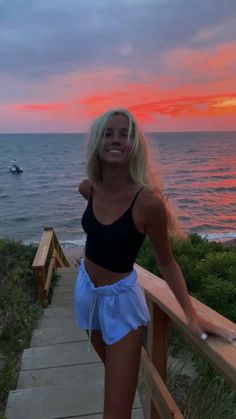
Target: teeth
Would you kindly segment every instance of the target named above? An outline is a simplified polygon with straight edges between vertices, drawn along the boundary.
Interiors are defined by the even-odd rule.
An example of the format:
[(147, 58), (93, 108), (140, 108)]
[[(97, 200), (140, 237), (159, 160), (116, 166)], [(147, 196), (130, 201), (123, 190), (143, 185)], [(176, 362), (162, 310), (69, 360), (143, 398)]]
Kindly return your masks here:
[(113, 150), (109, 150), (110, 153), (121, 153), (121, 150), (111, 149)]

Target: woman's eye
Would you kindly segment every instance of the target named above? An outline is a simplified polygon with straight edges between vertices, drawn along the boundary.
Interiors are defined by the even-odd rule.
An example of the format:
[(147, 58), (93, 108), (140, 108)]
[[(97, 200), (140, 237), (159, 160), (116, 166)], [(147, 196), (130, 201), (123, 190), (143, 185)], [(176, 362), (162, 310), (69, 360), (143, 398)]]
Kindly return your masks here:
[(110, 132), (106, 132), (105, 135), (106, 139), (107, 138), (111, 136), (111, 133)]

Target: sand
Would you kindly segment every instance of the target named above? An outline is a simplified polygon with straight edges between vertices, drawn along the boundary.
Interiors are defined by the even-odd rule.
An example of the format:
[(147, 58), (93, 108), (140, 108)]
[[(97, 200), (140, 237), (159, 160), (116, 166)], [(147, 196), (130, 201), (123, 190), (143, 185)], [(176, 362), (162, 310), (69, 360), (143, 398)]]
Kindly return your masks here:
[(69, 262), (71, 266), (78, 266), (83, 256), (84, 248), (84, 246), (79, 246), (81, 247), (77, 247), (67, 248), (63, 247), (63, 251)]

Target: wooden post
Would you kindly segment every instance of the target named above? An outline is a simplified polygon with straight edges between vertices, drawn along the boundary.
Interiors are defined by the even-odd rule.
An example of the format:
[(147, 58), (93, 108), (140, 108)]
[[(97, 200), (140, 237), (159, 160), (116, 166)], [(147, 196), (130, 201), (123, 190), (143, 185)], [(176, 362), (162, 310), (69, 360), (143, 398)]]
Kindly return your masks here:
[[(146, 350), (148, 354), (148, 355), (150, 359), (152, 355), (152, 351), (153, 331), (153, 308), (154, 304), (153, 303), (150, 299), (146, 297), (151, 320), (147, 328), (146, 346)], [(145, 392), (144, 407), (145, 419), (149, 419), (151, 415), (151, 399), (150, 395), (147, 390), (147, 388), (145, 385)]]
[[(167, 375), (167, 366), (168, 344), (168, 329), (170, 318), (153, 302), (149, 301), (149, 309), (151, 318), (151, 322), (148, 328), (147, 345), (147, 351), (152, 362), (163, 380), (166, 381)], [(161, 419), (157, 412), (151, 400), (152, 399), (148, 399), (145, 406), (146, 416), (151, 419)]]
[(42, 306), (45, 306), (46, 302), (47, 294), (45, 290), (45, 268), (43, 267), (37, 267), (35, 268), (34, 269), (35, 273), (38, 284), (39, 295), (40, 301)]
[[(166, 382), (167, 374), (167, 368), (168, 346), (168, 331), (169, 319), (167, 315), (155, 304), (153, 304), (153, 328), (152, 351), (152, 357), (151, 357), (153, 364), (156, 368), (162, 379)], [(150, 419), (159, 419), (160, 417), (156, 411), (154, 404), (151, 401), (151, 406)]]
[(153, 330), (152, 353), (152, 361), (158, 372), (163, 380), (166, 381), (167, 375), (167, 367), (168, 345), (168, 329), (170, 320), (168, 316), (154, 303), (153, 312)]

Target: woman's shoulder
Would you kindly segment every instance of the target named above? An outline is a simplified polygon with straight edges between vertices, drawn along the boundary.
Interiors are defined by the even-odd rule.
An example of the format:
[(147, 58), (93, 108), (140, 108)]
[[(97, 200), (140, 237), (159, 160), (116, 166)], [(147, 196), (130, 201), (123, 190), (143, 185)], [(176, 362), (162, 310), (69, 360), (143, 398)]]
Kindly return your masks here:
[(91, 192), (92, 185), (92, 181), (89, 179), (87, 178), (83, 180), (79, 183), (79, 185), (78, 189), (81, 195), (85, 197), (84, 198), (88, 200), (90, 196)]
[(150, 217), (157, 214), (158, 211), (159, 215), (161, 213), (165, 213), (166, 207), (163, 196), (160, 191), (153, 191), (147, 188), (144, 188), (141, 192), (140, 200), (139, 201), (140, 209), (142, 212), (146, 217)]

